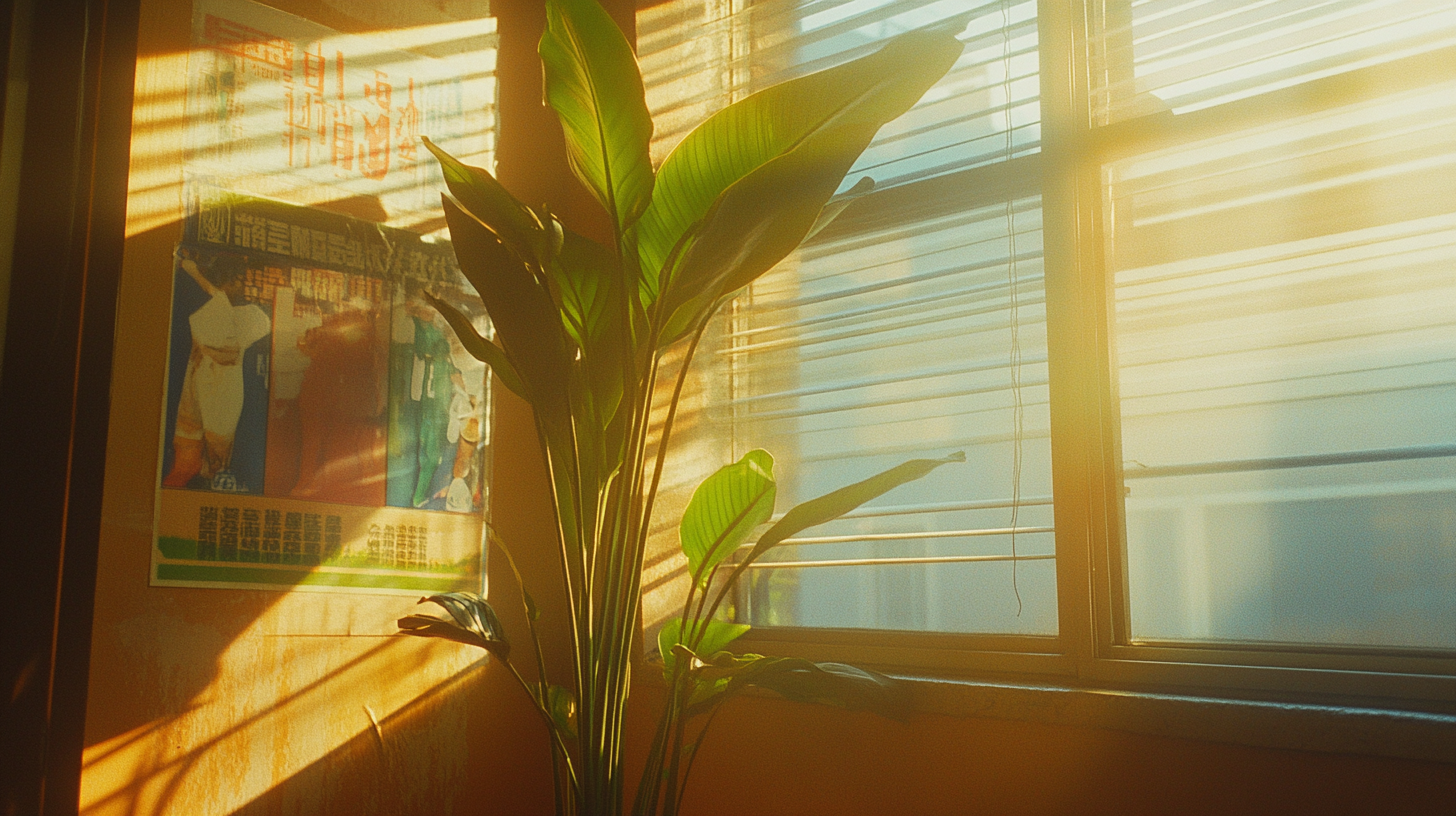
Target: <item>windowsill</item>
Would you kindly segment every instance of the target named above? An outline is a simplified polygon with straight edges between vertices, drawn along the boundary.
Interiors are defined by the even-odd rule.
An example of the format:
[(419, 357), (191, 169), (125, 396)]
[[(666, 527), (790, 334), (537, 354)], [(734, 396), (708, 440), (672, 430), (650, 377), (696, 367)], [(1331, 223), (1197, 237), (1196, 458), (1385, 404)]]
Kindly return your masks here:
[(1456, 715), (1344, 706), (1239, 700), (1190, 695), (1082, 688), (1044, 684), (1023, 684), (910, 676), (897, 676), (912, 686), (917, 711), (965, 717), (1030, 721), (1123, 731), (1157, 736), (1279, 749), (1376, 756), (1456, 764)]

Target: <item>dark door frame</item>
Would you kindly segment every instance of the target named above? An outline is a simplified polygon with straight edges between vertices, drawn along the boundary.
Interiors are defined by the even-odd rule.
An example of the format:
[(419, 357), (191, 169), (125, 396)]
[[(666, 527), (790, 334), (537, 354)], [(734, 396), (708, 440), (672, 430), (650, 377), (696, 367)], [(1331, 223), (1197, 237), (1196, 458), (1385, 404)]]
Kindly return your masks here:
[(19, 183), (3, 363), (0, 369), (0, 527), (3, 543), (5, 588), (0, 593), (5, 644), (0, 653), (0, 690), (4, 695), (0, 724), (0, 811), (9, 814), (76, 814), (84, 730), (92, 613), (106, 448), (116, 295), (122, 257), (139, 0), (13, 0), (4, 7), (8, 21), (22, 2), (32, 11), (28, 31), (18, 27), (5, 45), (28, 51), (24, 78), (28, 92), (18, 170)]

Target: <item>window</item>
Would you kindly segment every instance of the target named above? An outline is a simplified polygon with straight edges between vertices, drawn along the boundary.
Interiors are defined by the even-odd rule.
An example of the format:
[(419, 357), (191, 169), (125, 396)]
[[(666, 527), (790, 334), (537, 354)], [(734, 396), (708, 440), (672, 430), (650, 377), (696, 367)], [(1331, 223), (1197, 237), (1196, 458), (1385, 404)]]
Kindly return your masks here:
[(937, 2), (678, 0), (640, 12), (639, 49), (659, 132), (658, 158), (698, 120), (753, 90), (866, 52), (894, 33), (966, 15), (961, 61), (910, 113), (885, 128), (845, 181), (873, 176), (877, 190), (744, 294), (725, 317), (712, 367), (727, 403), (703, 422), (736, 453), (764, 446), (778, 458), (782, 508), (908, 457), (965, 449), (968, 459), (796, 540), (754, 571), (737, 609), (764, 646), (892, 664), (1076, 675), (1091, 681), (1284, 688), (1450, 701), (1456, 692), (1456, 262), (1456, 10), (1437, 0), (1274, 0), (1256, 4), (1211, 0)]

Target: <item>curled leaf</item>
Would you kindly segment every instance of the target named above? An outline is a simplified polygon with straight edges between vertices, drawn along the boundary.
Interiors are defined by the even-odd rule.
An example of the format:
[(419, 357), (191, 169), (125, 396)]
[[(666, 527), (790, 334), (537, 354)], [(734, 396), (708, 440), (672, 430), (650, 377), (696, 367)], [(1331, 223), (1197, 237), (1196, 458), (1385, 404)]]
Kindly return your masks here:
[(910, 711), (908, 688), (903, 684), (883, 674), (840, 663), (778, 662), (752, 677), (749, 684), (774, 691), (791, 700), (834, 706), (850, 710), (863, 710), (902, 721), (908, 718)]
[(420, 603), (434, 603), (445, 609), (450, 615), (449, 620), (425, 614), (411, 614), (398, 619), (397, 624), (403, 634), (447, 639), (481, 648), (503, 659), (509, 658), (510, 646), (498, 618), (489, 604), (477, 594), (465, 592), (453, 592), (434, 595), (421, 599)]
[(698, 690), (687, 712), (689, 716), (705, 713), (731, 696), (748, 687), (757, 687), (773, 691), (790, 700), (834, 706), (848, 710), (863, 710), (902, 721), (908, 718), (910, 712), (909, 689), (902, 683), (882, 674), (841, 663), (816, 663), (802, 658), (723, 654), (712, 659), (696, 679)]
[[(701, 635), (690, 627), (688, 633), (683, 634), (681, 618), (671, 618), (658, 633), (659, 652), (663, 660), (665, 673), (670, 676), (677, 663), (679, 649), (688, 649), (690, 654), (713, 656), (720, 652), (730, 643), (750, 630), (750, 626), (746, 624), (731, 623), (716, 619), (708, 619), (699, 628)], [(692, 649), (690, 642), (693, 638), (699, 640), (696, 649)]]

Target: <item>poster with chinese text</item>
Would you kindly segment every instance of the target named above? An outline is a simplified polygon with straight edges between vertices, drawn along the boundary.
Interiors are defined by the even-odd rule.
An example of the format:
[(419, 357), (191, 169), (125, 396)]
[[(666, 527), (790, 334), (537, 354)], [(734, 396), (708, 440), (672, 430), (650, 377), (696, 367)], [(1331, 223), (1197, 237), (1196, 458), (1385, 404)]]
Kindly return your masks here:
[(486, 368), (467, 353), (424, 295), (429, 292), (464, 311), (487, 336), (490, 324), (457, 267), (450, 244), (348, 216), (205, 188), (195, 188), (182, 243), (176, 249), (152, 578), (153, 585), (427, 592), (480, 588), (481, 544), (489, 481), (490, 394)]
[(188, 68), (186, 171), (189, 181), (300, 204), (346, 202), (356, 216), (425, 233), (444, 226), (438, 202), (443, 182), (438, 166), (420, 141), (424, 135), (469, 164), (493, 168), (495, 32), (493, 18), (470, 20), (348, 35), (250, 0), (196, 0)]

